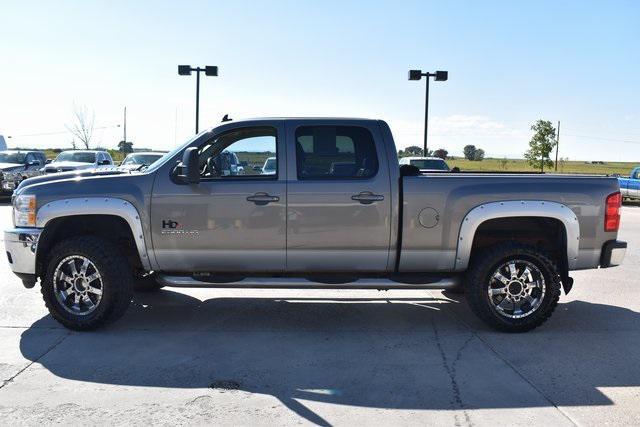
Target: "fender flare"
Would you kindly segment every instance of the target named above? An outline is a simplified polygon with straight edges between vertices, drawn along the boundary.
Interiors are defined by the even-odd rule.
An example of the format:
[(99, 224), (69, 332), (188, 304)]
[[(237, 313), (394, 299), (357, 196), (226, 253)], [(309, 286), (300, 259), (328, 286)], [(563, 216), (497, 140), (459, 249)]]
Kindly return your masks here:
[(119, 217), (125, 220), (129, 226), (143, 267), (148, 271), (152, 270), (145, 242), (142, 222), (138, 211), (134, 205), (124, 199), (105, 197), (91, 197), (87, 198), (76, 198), (64, 199), (48, 202), (38, 209), (36, 216), (36, 227), (44, 229), (51, 220), (62, 217), (80, 215), (111, 215)]
[(577, 263), (579, 251), (580, 229), (579, 221), (576, 214), (567, 206), (557, 202), (537, 200), (527, 200), (523, 201), (509, 201), (493, 202), (480, 205), (468, 212), (461, 224), (458, 237), (455, 264), (455, 271), (463, 271), (468, 267), (474, 238), (478, 227), (487, 220), (514, 217), (540, 217), (557, 219), (563, 224), (566, 232), (567, 254), (567, 266), (570, 271)]

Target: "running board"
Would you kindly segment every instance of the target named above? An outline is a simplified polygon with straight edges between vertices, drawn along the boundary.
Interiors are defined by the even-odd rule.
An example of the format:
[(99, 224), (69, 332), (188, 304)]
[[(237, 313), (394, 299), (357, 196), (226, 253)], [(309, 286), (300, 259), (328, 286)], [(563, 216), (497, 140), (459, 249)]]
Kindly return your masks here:
[(360, 278), (352, 281), (341, 283), (328, 283), (310, 280), (306, 278), (282, 277), (267, 277), (245, 278), (236, 281), (224, 282), (214, 282), (198, 279), (191, 276), (181, 276), (159, 275), (157, 279), (162, 285), (169, 287), (204, 288), (255, 288), (292, 289), (379, 289), (449, 289), (460, 285), (460, 278), (456, 276), (448, 277), (435, 277), (430, 280), (418, 281), (414, 280), (406, 281), (393, 280), (389, 278)]

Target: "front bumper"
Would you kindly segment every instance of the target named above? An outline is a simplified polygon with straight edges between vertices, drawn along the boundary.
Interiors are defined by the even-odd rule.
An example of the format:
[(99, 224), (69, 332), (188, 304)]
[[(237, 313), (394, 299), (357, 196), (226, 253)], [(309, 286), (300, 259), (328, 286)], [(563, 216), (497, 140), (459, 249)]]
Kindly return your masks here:
[(36, 257), (38, 241), (43, 230), (35, 228), (14, 228), (4, 232), (5, 247), (8, 260), (12, 271), (22, 279), (25, 286), (30, 287), (35, 284), (36, 276)]
[(601, 254), (600, 266), (603, 268), (611, 267), (621, 265), (623, 261), (626, 254), (627, 242), (615, 240), (611, 240), (606, 242), (603, 246)]

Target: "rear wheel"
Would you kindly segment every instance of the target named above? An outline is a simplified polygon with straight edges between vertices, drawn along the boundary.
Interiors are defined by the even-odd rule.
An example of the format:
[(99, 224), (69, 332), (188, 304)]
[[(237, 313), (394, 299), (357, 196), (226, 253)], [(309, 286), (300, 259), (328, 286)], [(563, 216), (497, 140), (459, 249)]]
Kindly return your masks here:
[(42, 292), (45, 303), (52, 317), (69, 329), (80, 330), (93, 329), (116, 320), (124, 314), (131, 300), (133, 279), (130, 267), (125, 258), (116, 247), (106, 240), (87, 236), (69, 239), (51, 249), (45, 276), (42, 281)]
[(506, 243), (497, 245), (476, 258), (468, 272), (466, 287), (468, 291), (468, 301), (473, 311), (486, 323), (496, 329), (508, 332), (524, 332), (535, 328), (545, 322), (551, 315), (558, 303), (561, 288), (560, 277), (556, 263), (540, 249), (516, 243)]

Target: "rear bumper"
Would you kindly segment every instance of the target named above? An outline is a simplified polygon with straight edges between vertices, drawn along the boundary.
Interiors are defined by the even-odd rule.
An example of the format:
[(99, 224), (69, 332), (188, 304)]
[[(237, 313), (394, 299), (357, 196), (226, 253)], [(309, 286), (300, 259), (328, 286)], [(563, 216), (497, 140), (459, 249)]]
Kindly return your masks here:
[(4, 237), (6, 254), (12, 271), (22, 279), (25, 286), (29, 287), (35, 283), (36, 273), (36, 257), (38, 241), (43, 229), (29, 228), (15, 228), (4, 231)]
[(613, 267), (616, 266), (621, 265), (623, 261), (626, 254), (627, 242), (615, 240), (612, 240), (605, 243), (602, 248), (600, 264), (601, 268)]

